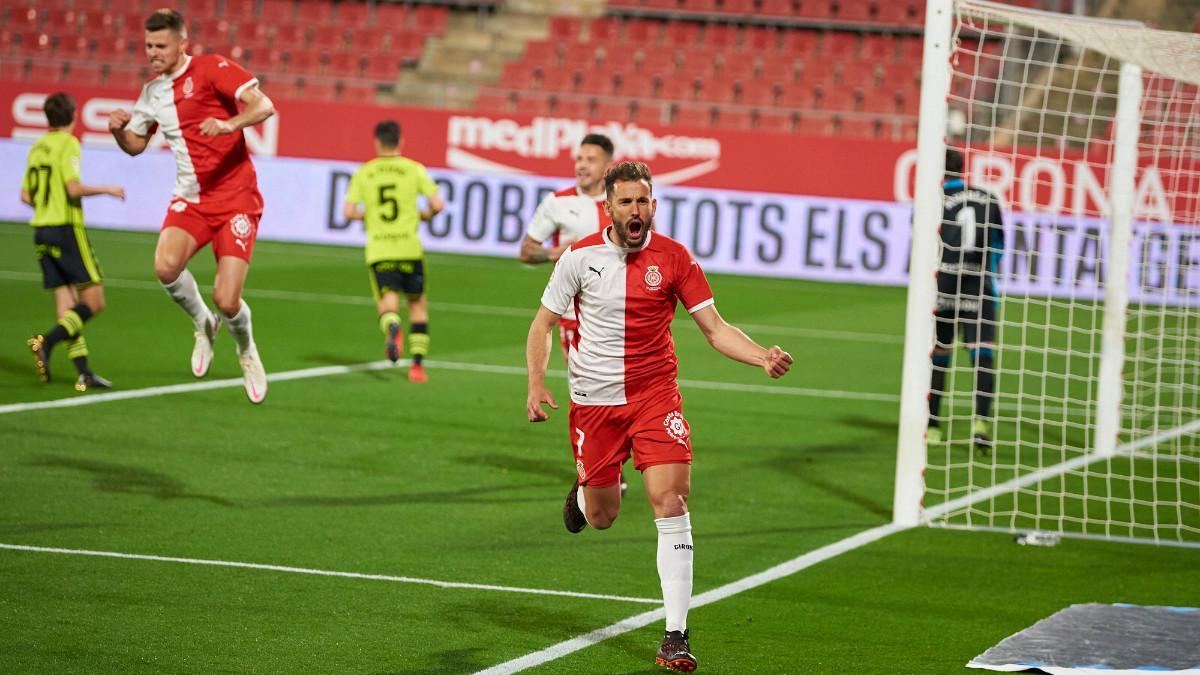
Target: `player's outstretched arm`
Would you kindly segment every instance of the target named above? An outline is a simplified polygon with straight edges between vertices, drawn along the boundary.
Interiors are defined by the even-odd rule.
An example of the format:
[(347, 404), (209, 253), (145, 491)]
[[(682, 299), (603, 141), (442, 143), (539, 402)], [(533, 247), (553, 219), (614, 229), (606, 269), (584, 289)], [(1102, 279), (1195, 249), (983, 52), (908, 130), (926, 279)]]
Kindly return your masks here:
[(249, 86), (241, 93), (239, 100), (244, 106), (241, 112), (226, 121), (210, 117), (201, 122), (200, 130), (203, 135), (212, 136), (227, 134), (238, 132), (247, 127), (257, 125), (274, 115), (275, 109), (272, 101), (255, 86)]
[(551, 350), (552, 331), (560, 316), (541, 305), (531, 324), (527, 340), (526, 355), (528, 376), (527, 417), (530, 422), (541, 422), (549, 419), (549, 415), (542, 407), (543, 403), (554, 409), (558, 409), (558, 405), (545, 385), (545, 378), (549, 354)]
[(146, 148), (153, 134), (138, 134), (126, 128), (132, 118), (131, 112), (123, 109), (116, 109), (110, 113), (108, 127), (119, 147), (127, 154), (133, 156), (140, 155)]
[(124, 202), (125, 198), (125, 192), (123, 187), (114, 185), (108, 186), (95, 186), (81, 183), (75, 179), (66, 183), (66, 190), (69, 197), (73, 199), (78, 199), (84, 197), (99, 195), (110, 195)]
[(719, 352), (731, 359), (748, 364), (762, 367), (767, 375), (773, 378), (781, 377), (788, 372), (793, 362), (792, 356), (777, 345), (767, 349), (757, 344), (738, 328), (726, 322), (719, 314), (714, 305), (710, 305), (692, 314), (693, 318), (710, 344)]

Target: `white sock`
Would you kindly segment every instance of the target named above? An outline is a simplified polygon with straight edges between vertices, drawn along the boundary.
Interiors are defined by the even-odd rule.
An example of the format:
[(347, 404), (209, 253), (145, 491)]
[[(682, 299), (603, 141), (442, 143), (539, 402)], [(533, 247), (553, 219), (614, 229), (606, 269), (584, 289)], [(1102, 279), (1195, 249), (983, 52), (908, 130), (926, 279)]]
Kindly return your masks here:
[(237, 350), (240, 355), (256, 349), (252, 332), (252, 316), (249, 306), (242, 299), (239, 312), (235, 315), (226, 319), (226, 323), (237, 344)]
[(185, 268), (176, 280), (168, 284), (161, 284), (168, 294), (193, 320), (198, 330), (202, 329), (205, 323), (212, 315), (203, 298), (196, 282), (190, 271)]
[(577, 488), (577, 504), (583, 514), (586, 522), (587, 520), (587, 513), (584, 496), (584, 488), (581, 484)]
[(693, 584), (693, 550), (690, 519), (690, 513), (675, 517), (656, 519), (655, 523), (659, 533), (658, 541), (657, 564), (663, 594), (667, 631), (682, 631), (687, 629), (687, 616)]

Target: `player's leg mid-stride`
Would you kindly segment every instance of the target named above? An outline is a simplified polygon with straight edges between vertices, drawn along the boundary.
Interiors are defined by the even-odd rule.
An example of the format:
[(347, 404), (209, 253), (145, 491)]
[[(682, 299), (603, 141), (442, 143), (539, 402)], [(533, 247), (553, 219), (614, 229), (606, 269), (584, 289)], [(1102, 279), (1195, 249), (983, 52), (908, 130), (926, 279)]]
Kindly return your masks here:
[(219, 254), (213, 297), (220, 314), (214, 312), (207, 306), (195, 280), (186, 265), (201, 245), (190, 232), (180, 227), (166, 227), (161, 233), (155, 256), (155, 272), (167, 293), (193, 320), (195, 341), (192, 353), (191, 372), (196, 377), (204, 377), (211, 367), (215, 339), (222, 324), (226, 325), (235, 341), (247, 397), (254, 404), (262, 403), (267, 393), (267, 378), (253, 338), (251, 309), (240, 297), (249, 266), (248, 261), (240, 257)]

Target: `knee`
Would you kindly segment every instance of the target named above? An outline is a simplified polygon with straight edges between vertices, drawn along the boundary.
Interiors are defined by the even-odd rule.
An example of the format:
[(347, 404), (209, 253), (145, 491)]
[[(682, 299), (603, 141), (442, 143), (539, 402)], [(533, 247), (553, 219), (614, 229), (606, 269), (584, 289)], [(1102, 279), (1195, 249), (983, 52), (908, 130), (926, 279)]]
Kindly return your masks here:
[(241, 302), (240, 295), (223, 289), (218, 288), (214, 290), (213, 297), (214, 305), (227, 317), (232, 317), (238, 314), (241, 309)]
[(154, 262), (155, 272), (159, 280), (163, 284), (169, 284), (178, 279), (183, 270), (186, 265), (186, 261), (182, 256), (161, 252), (156, 253)]
[(104, 296), (90, 298), (84, 303), (92, 313), (93, 317), (106, 308), (106, 302)]
[(687, 506), (688, 494), (685, 490), (672, 489), (651, 494), (650, 499), (655, 518), (667, 518), (681, 516), (688, 512)]
[(595, 505), (587, 504), (586, 518), (589, 525), (598, 530), (604, 530), (610, 528), (617, 517), (619, 513), (619, 507), (606, 507), (602, 505)]

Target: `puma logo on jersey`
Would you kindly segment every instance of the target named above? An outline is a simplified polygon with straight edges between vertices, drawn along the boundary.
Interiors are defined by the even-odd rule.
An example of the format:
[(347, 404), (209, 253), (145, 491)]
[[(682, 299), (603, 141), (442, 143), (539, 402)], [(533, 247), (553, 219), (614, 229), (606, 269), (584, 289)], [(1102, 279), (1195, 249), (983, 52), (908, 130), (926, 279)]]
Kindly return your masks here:
[(602, 278), (602, 273), (606, 267), (601, 267), (598, 271), (596, 268), (589, 266), (589, 270), (595, 272), (598, 278)]
[(174, 212), (181, 213), (187, 209), (187, 203), (183, 201), (175, 201), (171, 203), (169, 209)]
[(229, 66), (228, 62), (224, 61), (220, 61), (218, 64), (218, 68), (220, 68), (229, 67)]

